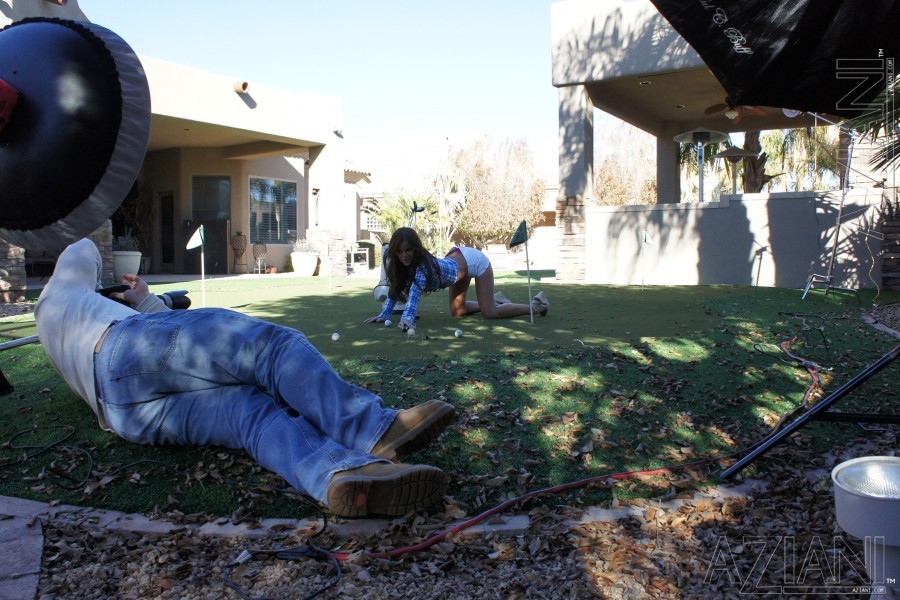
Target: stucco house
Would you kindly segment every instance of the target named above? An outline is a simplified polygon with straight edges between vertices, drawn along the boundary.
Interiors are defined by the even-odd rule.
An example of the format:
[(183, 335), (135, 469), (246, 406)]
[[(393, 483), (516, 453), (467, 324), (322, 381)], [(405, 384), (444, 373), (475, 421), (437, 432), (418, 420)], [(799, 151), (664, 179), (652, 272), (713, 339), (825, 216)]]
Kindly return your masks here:
[[(840, 190), (771, 194), (739, 194), (723, 196), (720, 201), (681, 202), (677, 136), (701, 128), (722, 133), (813, 126), (813, 117), (802, 115), (790, 117), (775, 106), (763, 115), (746, 114), (740, 121), (729, 111), (708, 111), (711, 106), (723, 103), (727, 93), (696, 53), (647, 0), (564, 0), (551, 6), (552, 82), (559, 92), (560, 186), (556, 220), (560, 241), (556, 280), (578, 282), (625, 284), (747, 284), (803, 288), (812, 274), (827, 274), (836, 286), (855, 288), (879, 285), (867, 275), (881, 271), (880, 241), (874, 233), (880, 222), (882, 205), (897, 201), (875, 185), (887, 175), (867, 173), (867, 153), (858, 145), (853, 152), (853, 170), (846, 174), (852, 191), (844, 198)], [(658, 205), (615, 207), (597, 205), (593, 188), (594, 109), (600, 109), (657, 137)]]
[[(187, 240), (202, 222), (206, 233), (207, 272), (214, 273), (253, 271), (252, 245), (266, 243), (266, 264), (282, 268), (290, 252), (293, 240), (312, 237), (321, 248), (349, 248), (360, 234), (359, 190), (372, 174), (348, 168), (342, 131), (343, 108), (341, 99), (313, 92), (295, 93), (138, 54), (149, 84), (152, 111), (150, 137), (146, 157), (129, 201), (139, 198), (145, 211), (148, 245), (143, 251), (152, 272), (199, 273), (198, 253), (184, 250)], [(26, 17), (37, 16), (90, 21), (90, 15), (82, 12), (77, 1), (5, 0), (9, 7), (0, 13), (0, 27)], [(343, 255), (334, 257), (333, 272), (340, 272), (347, 258)], [(233, 248), (242, 244), (248, 249), (237, 261)], [(26, 251), (37, 254), (59, 249), (30, 249)], [(246, 239), (239, 243), (235, 237), (240, 233)]]

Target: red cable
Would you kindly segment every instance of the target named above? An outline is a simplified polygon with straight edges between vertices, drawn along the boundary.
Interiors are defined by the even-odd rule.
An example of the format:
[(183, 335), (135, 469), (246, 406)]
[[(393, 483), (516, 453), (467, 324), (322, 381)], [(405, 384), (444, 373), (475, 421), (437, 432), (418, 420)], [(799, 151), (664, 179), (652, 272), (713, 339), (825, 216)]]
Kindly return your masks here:
[[(618, 480), (641, 475), (650, 475), (673, 471), (693, 466), (698, 466), (722, 460), (721, 458), (711, 458), (682, 464), (638, 471), (622, 472), (597, 476), (532, 492), (507, 501), (474, 517), (455, 526), (436, 534), (430, 538), (412, 546), (381, 552), (367, 552), (363, 555), (369, 558), (394, 558), (406, 554), (422, 551), (452, 535), (471, 527), (483, 521), (489, 517), (504, 511), (514, 505), (543, 495), (554, 494), (586, 486), (593, 483), (611, 479)], [(352, 554), (348, 553), (332, 553), (337, 560), (345, 560)]]
[(798, 339), (795, 335), (792, 339), (781, 343), (782, 350), (791, 358), (797, 361), (805, 368), (812, 378), (812, 382), (805, 392), (803, 399), (803, 404), (808, 404), (811, 396), (814, 391), (820, 387), (818, 374), (817, 365), (797, 355), (792, 352), (792, 344)]

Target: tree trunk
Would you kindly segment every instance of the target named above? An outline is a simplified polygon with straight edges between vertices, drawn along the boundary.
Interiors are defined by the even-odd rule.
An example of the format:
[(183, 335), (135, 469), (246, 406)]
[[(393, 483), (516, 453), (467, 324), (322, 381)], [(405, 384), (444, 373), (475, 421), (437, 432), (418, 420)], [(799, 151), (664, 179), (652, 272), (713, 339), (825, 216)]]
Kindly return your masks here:
[(749, 131), (745, 133), (744, 149), (756, 153), (757, 157), (747, 157), (743, 159), (743, 173), (742, 177), (744, 193), (759, 193), (763, 187), (772, 178), (765, 174), (765, 167), (767, 159), (766, 153), (761, 152), (760, 135), (760, 131)]

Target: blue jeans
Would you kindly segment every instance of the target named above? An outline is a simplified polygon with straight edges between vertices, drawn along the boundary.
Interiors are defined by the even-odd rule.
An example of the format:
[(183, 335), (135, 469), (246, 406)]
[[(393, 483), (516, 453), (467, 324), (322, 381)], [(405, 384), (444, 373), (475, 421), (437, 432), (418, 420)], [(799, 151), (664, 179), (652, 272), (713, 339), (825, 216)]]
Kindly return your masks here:
[(380, 460), (369, 453), (394, 420), (398, 410), (385, 408), (380, 397), (343, 380), (300, 332), (227, 310), (211, 308), (135, 315), (113, 325), (94, 360), (99, 404), (110, 427), (121, 437), (142, 444), (212, 445), (244, 449), (262, 466), (281, 475), (290, 485), (324, 503), (327, 486), (334, 472), (352, 469)]

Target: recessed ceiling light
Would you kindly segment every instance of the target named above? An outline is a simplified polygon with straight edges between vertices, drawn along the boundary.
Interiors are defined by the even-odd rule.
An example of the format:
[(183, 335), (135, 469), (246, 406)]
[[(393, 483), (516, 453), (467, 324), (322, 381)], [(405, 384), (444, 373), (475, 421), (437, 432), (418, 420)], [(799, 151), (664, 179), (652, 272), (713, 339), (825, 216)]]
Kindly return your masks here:
[(685, 108), (685, 105), (681, 104), (679, 104), (675, 106), (677, 109), (681, 109)]
[(639, 85), (650, 85), (652, 82), (648, 80), (643, 80), (639, 82)]

